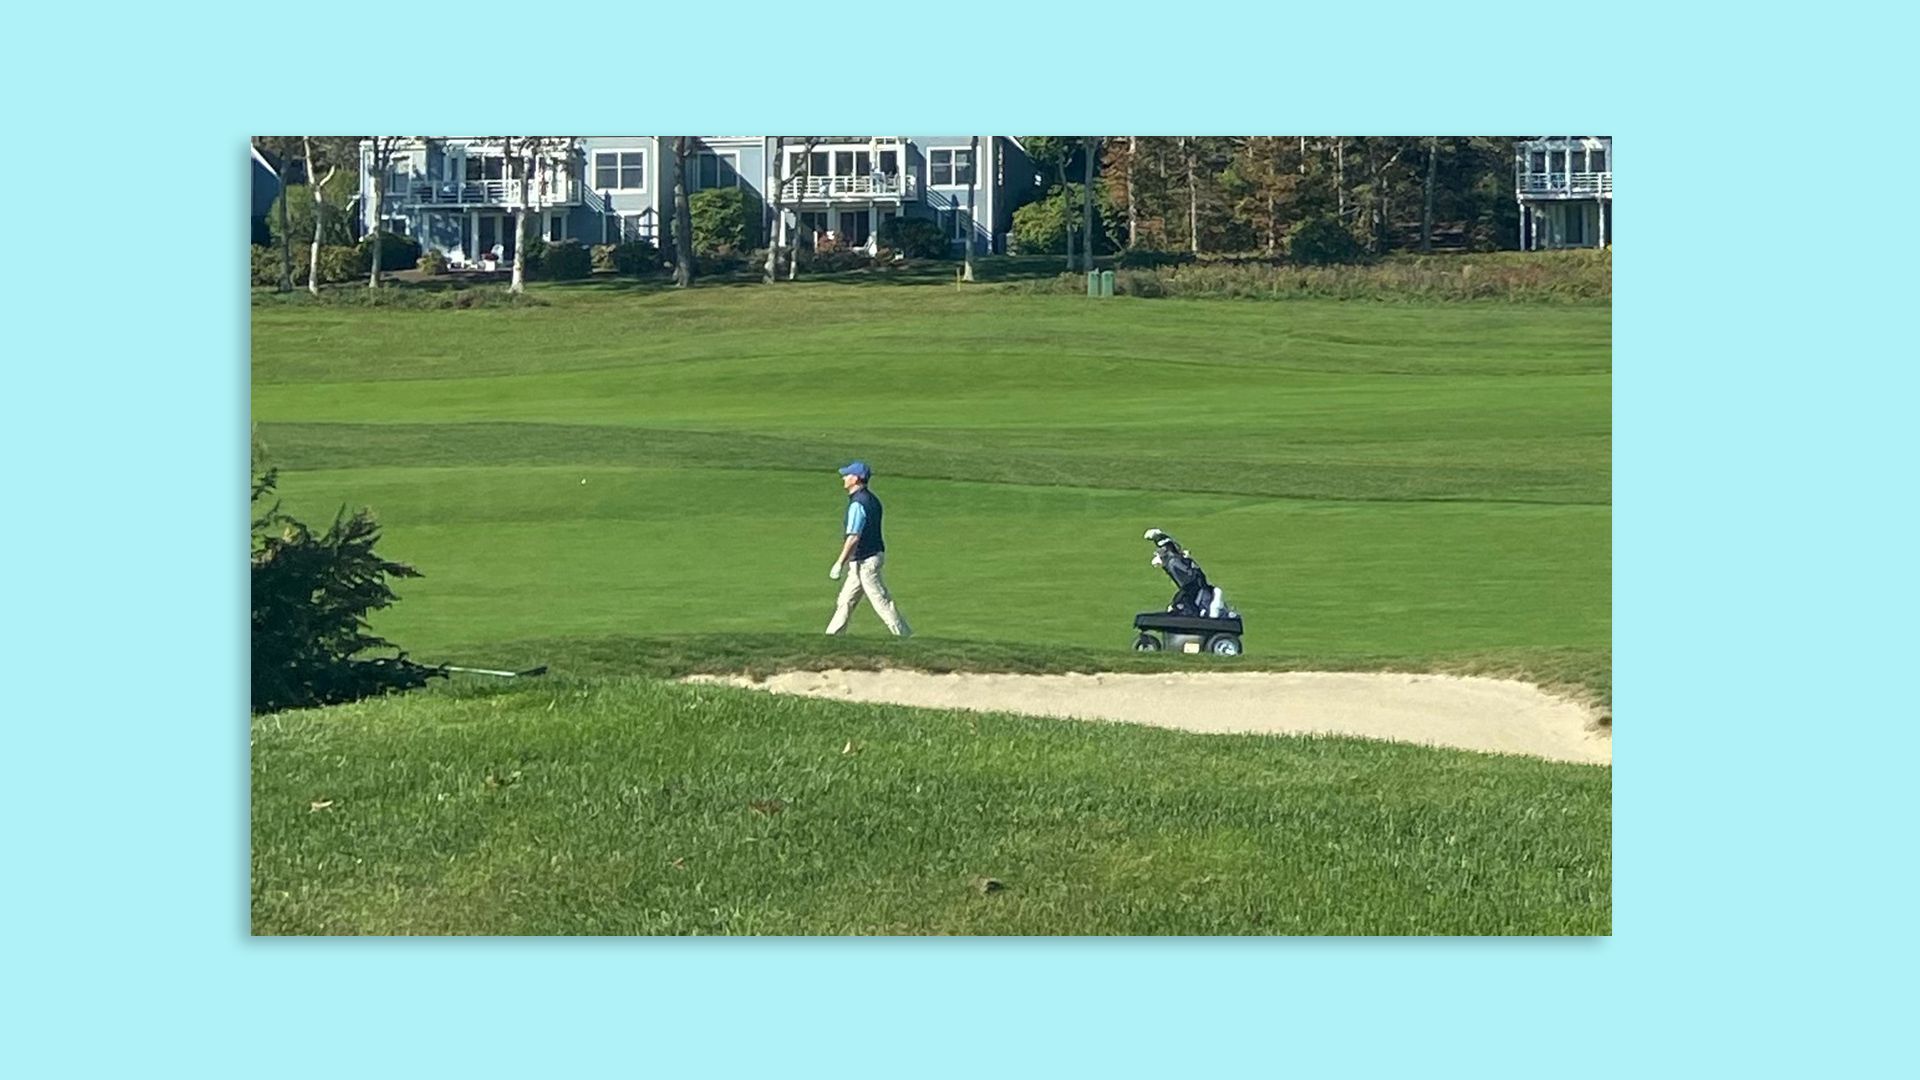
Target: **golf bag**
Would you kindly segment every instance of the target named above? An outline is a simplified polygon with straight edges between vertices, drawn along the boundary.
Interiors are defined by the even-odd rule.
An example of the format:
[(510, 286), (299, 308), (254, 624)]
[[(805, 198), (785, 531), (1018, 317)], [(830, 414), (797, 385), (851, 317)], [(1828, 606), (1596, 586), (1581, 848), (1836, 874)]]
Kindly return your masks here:
[(1176, 592), (1166, 611), (1179, 615), (1221, 618), (1229, 615), (1222, 590), (1212, 585), (1191, 553), (1170, 536), (1157, 529), (1147, 531), (1146, 538), (1157, 545), (1151, 564), (1162, 569), (1175, 584)]

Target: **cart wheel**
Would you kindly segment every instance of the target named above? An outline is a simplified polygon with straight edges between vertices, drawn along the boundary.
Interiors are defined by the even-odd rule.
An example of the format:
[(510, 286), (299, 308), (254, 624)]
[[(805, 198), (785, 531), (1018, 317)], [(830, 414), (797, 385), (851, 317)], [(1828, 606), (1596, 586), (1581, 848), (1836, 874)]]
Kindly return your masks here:
[(1242, 645), (1240, 640), (1237, 636), (1229, 634), (1223, 634), (1213, 637), (1208, 644), (1209, 651), (1216, 655), (1225, 656), (1237, 656), (1242, 654)]
[(1136, 639), (1133, 646), (1135, 651), (1146, 652), (1157, 652), (1162, 650), (1163, 646), (1161, 641), (1156, 637), (1146, 634), (1141, 634)]

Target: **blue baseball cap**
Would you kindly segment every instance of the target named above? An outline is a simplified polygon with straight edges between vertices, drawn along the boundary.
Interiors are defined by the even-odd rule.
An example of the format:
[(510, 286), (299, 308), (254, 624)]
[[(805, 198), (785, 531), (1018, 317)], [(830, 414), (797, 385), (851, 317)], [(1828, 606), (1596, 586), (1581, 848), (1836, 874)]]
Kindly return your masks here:
[(864, 461), (855, 460), (845, 467), (838, 470), (839, 474), (845, 476), (854, 476), (864, 481), (870, 478), (872, 472)]

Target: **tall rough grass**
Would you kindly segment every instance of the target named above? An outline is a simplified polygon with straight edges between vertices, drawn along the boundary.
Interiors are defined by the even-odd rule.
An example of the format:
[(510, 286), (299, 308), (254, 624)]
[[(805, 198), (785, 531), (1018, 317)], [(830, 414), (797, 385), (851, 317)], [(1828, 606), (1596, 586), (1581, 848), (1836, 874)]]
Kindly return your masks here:
[[(1116, 269), (1116, 293), (1141, 298), (1402, 300), (1431, 302), (1496, 301), (1519, 303), (1581, 303), (1611, 300), (1611, 251), (1572, 251), (1545, 253), (1504, 252), (1473, 255), (1401, 255), (1369, 263), (1327, 266), (1303, 266), (1260, 260), (1204, 260), (1158, 267)], [(1014, 292), (1076, 294), (1085, 292), (1084, 274), (1064, 274), (1057, 277), (1003, 286)]]

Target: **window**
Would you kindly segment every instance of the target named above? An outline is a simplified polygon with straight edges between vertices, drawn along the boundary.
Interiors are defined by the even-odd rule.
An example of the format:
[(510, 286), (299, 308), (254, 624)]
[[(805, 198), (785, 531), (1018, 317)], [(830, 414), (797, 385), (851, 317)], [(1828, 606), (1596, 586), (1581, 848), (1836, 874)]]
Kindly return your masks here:
[(1607, 151), (1603, 149), (1593, 149), (1588, 152), (1589, 161), (1588, 165), (1589, 171), (1598, 173), (1607, 171)]
[(737, 159), (735, 155), (703, 152), (693, 156), (688, 165), (689, 190), (739, 187), (740, 182), (735, 163)]
[(409, 236), (409, 220), (405, 217), (385, 217), (382, 221), (382, 229), (387, 233), (399, 236)]
[(1530, 156), (1529, 172), (1539, 174), (1547, 172), (1546, 160), (1547, 156), (1544, 151), (1533, 151)]
[(383, 189), (385, 193), (405, 192), (409, 186), (409, 166), (406, 161), (391, 163), (384, 178), (384, 185)]
[(465, 159), (466, 165), (466, 181), (503, 180), (506, 174), (505, 158), (498, 156), (469, 156)]
[(972, 183), (973, 173), (970, 149), (954, 148), (938, 148), (928, 150), (930, 184), (937, 186), (961, 186)]
[(645, 213), (627, 213), (625, 214), (608, 214), (603, 217), (603, 243), (614, 244), (642, 240), (653, 240), (653, 235)]
[(638, 191), (645, 189), (646, 153), (642, 150), (596, 152), (594, 156), (594, 188), (602, 190), (615, 190)]
[(557, 243), (566, 240), (566, 216), (561, 213), (554, 213), (549, 215), (547, 238), (549, 242)]
[(898, 152), (891, 150), (882, 150), (879, 156), (880, 163), (879, 170), (882, 174), (892, 177), (899, 173)]

